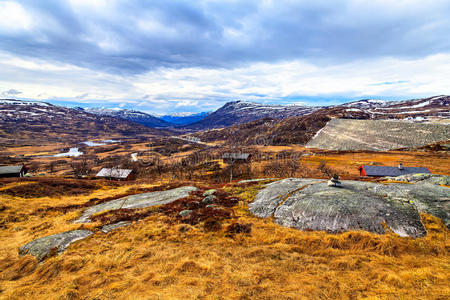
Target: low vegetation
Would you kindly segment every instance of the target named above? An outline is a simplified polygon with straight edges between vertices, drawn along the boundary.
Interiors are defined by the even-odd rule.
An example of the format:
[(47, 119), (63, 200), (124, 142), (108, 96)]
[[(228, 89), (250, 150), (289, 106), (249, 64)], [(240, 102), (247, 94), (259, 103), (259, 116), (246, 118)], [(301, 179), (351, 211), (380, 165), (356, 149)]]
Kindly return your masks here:
[[(0, 299), (44, 298), (55, 299), (109, 299), (113, 298), (130, 299), (168, 299), (175, 298), (198, 299), (299, 299), (414, 298), (445, 299), (450, 296), (449, 254), (450, 250), (448, 230), (439, 219), (428, 215), (421, 215), (428, 233), (426, 237), (414, 239), (400, 237), (392, 233), (381, 235), (358, 231), (335, 234), (296, 230), (282, 227), (267, 219), (256, 218), (248, 212), (247, 206), (264, 182), (240, 184), (212, 185), (201, 182), (189, 182), (198, 186), (199, 191), (168, 205), (145, 210), (118, 210), (96, 215), (93, 223), (82, 225), (71, 222), (81, 214), (83, 207), (66, 210), (51, 209), (37, 213), (38, 208), (68, 205), (89, 205), (98, 199), (115, 198), (129, 193), (168, 189), (178, 184), (161, 183), (155, 184), (142, 184), (107, 186), (102, 183), (88, 195), (73, 195), (36, 198), (24, 198), (20, 196), (4, 195), (0, 198), (1, 215), (8, 216), (2, 220), (0, 254)], [(31, 256), (18, 257), (17, 248), (36, 238), (68, 230), (87, 228), (96, 232), (92, 237), (72, 244), (64, 253), (49, 258), (40, 264)], [(132, 226), (117, 229), (105, 234), (98, 231), (100, 225), (112, 222), (111, 218), (132, 221)], [(209, 187), (217, 189), (217, 209), (201, 204), (202, 194)], [(188, 209), (193, 210), (192, 216), (182, 217), (178, 212)], [(21, 183), (7, 182), (7, 188), (13, 188)]]

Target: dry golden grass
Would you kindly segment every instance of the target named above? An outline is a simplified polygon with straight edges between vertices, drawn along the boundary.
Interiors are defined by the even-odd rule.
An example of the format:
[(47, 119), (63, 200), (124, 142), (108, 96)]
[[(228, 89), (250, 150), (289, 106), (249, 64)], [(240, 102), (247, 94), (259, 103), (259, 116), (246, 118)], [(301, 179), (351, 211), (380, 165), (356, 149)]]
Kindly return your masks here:
[(306, 165), (317, 166), (321, 161), (325, 161), (330, 167), (339, 171), (347, 173), (354, 176), (359, 176), (358, 167), (363, 164), (377, 163), (381, 165), (390, 166), (395, 166), (402, 162), (404, 166), (415, 167), (427, 167), (431, 172), (435, 174), (450, 175), (450, 156), (445, 153), (419, 152), (393, 151), (388, 152), (346, 152), (334, 154), (332, 153), (325, 153), (321, 155), (309, 156), (302, 158), (301, 162)]
[(378, 235), (365, 232), (350, 232), (339, 234), (329, 234), (322, 232), (304, 232), (279, 226), (270, 220), (253, 217), (246, 208), (246, 203), (256, 195), (258, 186), (227, 186), (226, 190), (245, 200), (234, 209), (239, 219), (225, 221), (223, 228), (230, 223), (252, 224), (251, 233), (227, 236), (224, 229), (217, 232), (206, 232), (202, 225), (170, 224), (168, 217), (155, 215), (106, 234), (98, 232), (89, 238), (73, 244), (63, 254), (53, 257), (38, 265), (31, 256), (18, 257), (17, 248), (36, 238), (81, 227), (69, 222), (80, 214), (81, 209), (67, 213), (53, 212), (43, 215), (31, 214), (39, 207), (83, 203), (94, 197), (103, 198), (126, 193), (132, 186), (100, 189), (87, 196), (29, 199), (2, 196), (1, 203), (7, 207), (3, 215), (23, 215), (23, 220), (18, 219), (0, 230), (0, 299), (7, 299), (189, 299), (354, 299), (358, 298), (377, 299), (448, 299), (450, 295), (450, 270), (448, 230), (439, 219), (426, 215), (422, 216), (428, 231), (427, 237), (415, 239), (402, 238), (394, 234)]

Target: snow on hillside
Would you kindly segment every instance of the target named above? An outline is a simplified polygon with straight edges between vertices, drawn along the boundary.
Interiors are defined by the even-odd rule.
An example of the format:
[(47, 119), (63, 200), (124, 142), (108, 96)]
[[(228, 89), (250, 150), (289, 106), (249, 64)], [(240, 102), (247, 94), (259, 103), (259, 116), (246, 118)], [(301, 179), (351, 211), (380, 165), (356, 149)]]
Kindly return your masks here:
[(10, 99), (0, 99), (0, 104), (7, 105), (28, 105), (47, 106), (53, 106), (50, 104), (45, 102), (35, 101), (29, 101)]

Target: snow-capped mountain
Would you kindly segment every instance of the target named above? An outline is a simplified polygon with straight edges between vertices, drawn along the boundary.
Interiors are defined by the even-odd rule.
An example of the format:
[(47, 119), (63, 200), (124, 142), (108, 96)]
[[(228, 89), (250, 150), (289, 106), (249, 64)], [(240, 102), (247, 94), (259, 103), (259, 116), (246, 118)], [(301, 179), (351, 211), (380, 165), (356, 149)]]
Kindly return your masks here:
[(10, 99), (0, 99), (0, 144), (5, 143), (12, 143), (16, 144), (27, 143), (40, 143), (44, 141), (51, 141), (86, 140), (93, 137), (128, 136), (133, 135), (158, 133), (160, 131), (127, 121), (108, 116), (101, 116), (89, 113), (83, 110), (54, 105), (45, 102), (33, 101), (25, 101)]
[(96, 108), (87, 108), (89, 109), (84, 109), (85, 111), (96, 115), (103, 116), (109, 116), (118, 118), (138, 123), (148, 127), (153, 127), (151, 128), (160, 127), (167, 127), (175, 125), (150, 114), (138, 111), (125, 109), (118, 109)]
[[(238, 115), (242, 111), (248, 111), (249, 115), (265, 115), (269, 117), (254, 120), (243, 124), (237, 124), (218, 130), (203, 131), (196, 134), (201, 140), (209, 142), (224, 141), (246, 144), (274, 144), (278, 145), (297, 144), (305, 144), (322, 128), (333, 118), (365, 119), (380, 120), (389, 120), (415, 122), (430, 122), (449, 123), (450, 117), (450, 96), (436, 96), (430, 98), (396, 101), (387, 101), (371, 99), (360, 100), (338, 105), (317, 108), (311, 112), (307, 112), (302, 115), (279, 118), (277, 114), (258, 114), (258, 105), (245, 104), (232, 102), (226, 105), (209, 116), (209, 118), (215, 116), (217, 112), (222, 112), (219, 116), (219, 121), (228, 116)], [(206, 129), (209, 124), (202, 124)], [(202, 122), (207, 121), (206, 117)]]
[(308, 114), (322, 108), (320, 107), (289, 105), (290, 106), (273, 105), (268, 105), (245, 101), (235, 101), (233, 102), (229, 102), (200, 121), (186, 126), (187, 128), (194, 129), (198, 129), (217, 128), (229, 126), (236, 124), (240, 124), (264, 118), (282, 119), (293, 116), (300, 116)]
[(446, 119), (450, 118), (450, 96), (441, 95), (427, 98), (397, 101), (390, 101), (367, 99), (351, 102), (334, 107), (344, 109), (350, 116), (353, 114), (365, 114), (367, 119), (398, 119), (424, 121), (425, 120), (433, 120)]

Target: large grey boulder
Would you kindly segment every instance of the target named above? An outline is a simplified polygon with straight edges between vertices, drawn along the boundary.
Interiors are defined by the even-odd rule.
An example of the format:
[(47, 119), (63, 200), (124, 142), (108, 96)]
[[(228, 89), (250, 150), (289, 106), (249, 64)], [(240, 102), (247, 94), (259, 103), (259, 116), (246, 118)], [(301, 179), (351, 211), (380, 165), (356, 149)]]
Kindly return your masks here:
[(260, 217), (268, 217), (273, 216), (276, 209), (282, 202), (288, 198), (290, 194), (297, 190), (305, 187), (311, 184), (325, 181), (317, 179), (307, 179), (289, 178), (274, 182), (269, 184), (262, 190), (258, 193), (254, 201), (248, 205), (251, 212)]
[(145, 193), (125, 197), (113, 200), (96, 205), (89, 208), (84, 211), (80, 218), (73, 222), (78, 223), (86, 223), (90, 222), (90, 217), (97, 213), (110, 210), (116, 210), (122, 207), (128, 209), (142, 208), (167, 204), (182, 198), (189, 196), (189, 193), (197, 190), (197, 188), (192, 186), (186, 186), (178, 188), (164, 191)]
[(36, 257), (38, 261), (41, 261), (51, 254), (52, 249), (54, 249), (59, 253), (63, 252), (68, 246), (76, 241), (86, 238), (94, 233), (88, 230), (73, 230), (45, 237), (39, 238), (31, 242), (30, 242), (19, 248), (19, 255), (23, 255), (30, 254)]
[(300, 229), (322, 230), (330, 232), (340, 232), (348, 230), (364, 230), (381, 234), (385, 232), (383, 224), (393, 231), (402, 236), (419, 237), (427, 234), (420, 220), (419, 212), (429, 213), (439, 217), (449, 226), (449, 199), (450, 192), (448, 188), (426, 183), (420, 184), (381, 184), (369, 182), (351, 181), (342, 181), (342, 187), (338, 188), (328, 186), (325, 180), (309, 179), (294, 179), (290, 178), (272, 183), (258, 193), (255, 199), (249, 206), (251, 212), (260, 217), (269, 217), (273, 216), (276, 222), (284, 226)]

